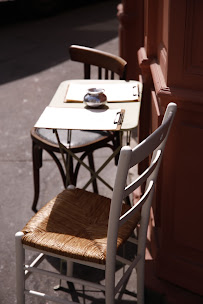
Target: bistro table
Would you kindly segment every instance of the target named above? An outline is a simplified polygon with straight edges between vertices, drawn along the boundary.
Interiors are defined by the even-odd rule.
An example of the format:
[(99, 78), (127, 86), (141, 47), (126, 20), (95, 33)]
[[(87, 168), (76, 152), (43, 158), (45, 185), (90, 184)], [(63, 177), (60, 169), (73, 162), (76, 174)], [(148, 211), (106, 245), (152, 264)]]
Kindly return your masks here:
[[(56, 135), (66, 170), (67, 180), (67, 185), (69, 180), (68, 175), (67, 162), (64, 156), (64, 149), (68, 155), (70, 155), (78, 161), (87, 169), (91, 172), (91, 178), (83, 188), (86, 189), (93, 179), (97, 178), (112, 190), (112, 187), (103, 180), (99, 175), (99, 174), (116, 154), (119, 153), (121, 146), (117, 148), (98, 170), (94, 172), (71, 151), (71, 130), (75, 129), (86, 130), (103, 130), (108, 131), (119, 130), (122, 138), (123, 131), (126, 131), (127, 144), (129, 144), (131, 131), (138, 126), (142, 88), (142, 83), (137, 81), (113, 80), (92, 80), (71, 80), (63, 81), (59, 86), (49, 105), (44, 111), (35, 125), (35, 127), (53, 129)], [(83, 90), (88, 87), (90, 88), (94, 87), (105, 88), (107, 99), (107, 105), (102, 108), (95, 109), (87, 108), (83, 101)], [(121, 122), (112, 128), (111, 124), (108, 124), (109, 114), (116, 112), (118, 109), (120, 114), (124, 112)], [(57, 129), (67, 129), (68, 133), (67, 142), (70, 145), (65, 145), (61, 143), (58, 135)], [(89, 121), (88, 114), (95, 115), (99, 113), (105, 116), (95, 122)], [(74, 89), (72, 95), (69, 100), (67, 97), (69, 88)], [(82, 119), (81, 117), (86, 117), (86, 119)], [(98, 115), (94, 117), (99, 117)]]

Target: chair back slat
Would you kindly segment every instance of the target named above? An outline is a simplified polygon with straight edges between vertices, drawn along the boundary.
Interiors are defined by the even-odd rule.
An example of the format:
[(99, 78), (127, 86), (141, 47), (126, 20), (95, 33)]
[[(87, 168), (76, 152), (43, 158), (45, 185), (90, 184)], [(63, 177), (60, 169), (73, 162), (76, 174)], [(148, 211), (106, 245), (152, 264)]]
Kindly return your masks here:
[(137, 179), (127, 186), (126, 187), (124, 191), (123, 199), (124, 199), (128, 196), (135, 190), (146, 182), (147, 178), (153, 173), (158, 163), (160, 156), (161, 158), (162, 151), (160, 150), (158, 150), (156, 154), (156, 156), (149, 166)]
[(135, 147), (132, 153), (132, 156), (130, 166), (131, 167), (139, 163), (146, 158), (151, 155), (155, 149), (160, 149), (161, 144), (163, 145), (164, 140), (166, 137), (171, 120), (169, 116), (157, 130), (156, 130), (147, 138), (140, 143), (139, 146)]
[(102, 79), (102, 68), (100, 67), (98, 67), (98, 79)]
[(143, 205), (149, 198), (154, 186), (154, 182), (152, 181), (151, 180), (147, 189), (144, 194), (136, 204), (119, 218), (119, 227), (121, 226), (127, 221), (139, 210), (140, 210)]
[(108, 76), (108, 69), (105, 69), (105, 79), (109, 79)]
[(84, 66), (84, 79), (90, 79), (91, 77), (91, 70), (90, 65), (85, 63)]
[[(86, 65), (95, 66), (102, 68), (103, 68), (107, 71), (112, 71), (113, 72), (118, 75), (120, 79), (126, 79), (126, 75), (127, 63), (125, 60), (118, 56), (105, 52), (91, 48), (75, 45), (71, 45), (69, 49), (70, 57), (72, 61), (75, 61), (83, 63)], [(104, 74), (105, 79), (109, 79), (107, 75), (107, 72), (105, 72), (105, 76)], [(86, 80), (90, 78), (90, 74), (86, 73), (88, 74), (88, 78), (87, 79), (85, 75)], [(100, 75), (99, 79), (103, 79), (100, 77), (103, 75)]]

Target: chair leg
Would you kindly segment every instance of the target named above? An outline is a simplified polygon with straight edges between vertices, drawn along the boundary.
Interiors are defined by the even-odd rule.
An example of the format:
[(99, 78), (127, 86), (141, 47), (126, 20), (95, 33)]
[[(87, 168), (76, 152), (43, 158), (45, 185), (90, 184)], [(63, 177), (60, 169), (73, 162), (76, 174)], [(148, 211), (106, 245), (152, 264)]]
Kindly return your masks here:
[(73, 269), (74, 263), (72, 261), (68, 261), (67, 264), (67, 275), (72, 277), (73, 275)]
[[(67, 273), (67, 262), (65, 260), (61, 259), (60, 259), (60, 274), (65, 274), (65, 269), (66, 271)], [(59, 279), (59, 284), (54, 287), (54, 290), (60, 290), (62, 287), (62, 281), (63, 280)]]
[(145, 257), (143, 256), (142, 255), (141, 259), (138, 264), (136, 268), (137, 272), (137, 304), (144, 304), (144, 276), (145, 266), (144, 268), (145, 261)]
[[(95, 168), (94, 164), (93, 155), (92, 153), (89, 153), (88, 156), (89, 165), (91, 169), (95, 172)], [(95, 178), (92, 182), (94, 194), (95, 193), (99, 194), (98, 193), (98, 188), (96, 179)]]
[[(42, 166), (42, 154), (43, 150), (38, 144), (33, 141), (32, 152), (33, 166), (33, 170), (34, 190), (34, 197), (32, 206), (32, 210), (35, 212), (37, 212), (37, 208), (36, 207), (38, 202), (40, 190), (40, 169)], [(54, 153), (54, 152), (48, 150), (44, 150), (51, 156), (55, 162), (58, 168), (61, 175), (64, 186), (65, 188), (66, 186), (66, 176), (64, 172), (63, 168), (59, 160), (55, 154)]]
[(109, 265), (106, 265), (105, 276), (105, 284), (106, 288), (105, 295), (105, 304), (114, 304), (115, 302), (115, 263), (111, 262), (113, 263), (109, 263)]
[[(70, 155), (65, 156), (67, 157), (66, 160), (67, 163), (66, 166), (69, 162), (68, 172), (66, 172), (66, 187), (67, 189), (68, 185), (72, 185), (76, 186), (76, 178), (74, 174), (74, 170), (73, 157)], [(68, 174), (68, 179), (67, 177)]]
[[(71, 261), (66, 261), (61, 259), (60, 262), (60, 274), (64, 274), (64, 270), (66, 269), (66, 275), (72, 277), (73, 275), (73, 267), (74, 263)], [(61, 278), (59, 281), (59, 284), (54, 287), (54, 290), (60, 290), (62, 286), (61, 284), (62, 282)]]
[(17, 304), (24, 304), (25, 302), (25, 297), (24, 293), (25, 287), (25, 278), (24, 269), (25, 255), (25, 251), (22, 245), (22, 241), (21, 241), (23, 234), (24, 236), (23, 232), (17, 232), (15, 236), (16, 252), (16, 290), (17, 300)]
[(54, 152), (47, 150), (44, 149), (53, 159), (55, 162), (58, 168), (61, 175), (62, 180), (64, 187), (65, 189), (66, 187), (66, 175), (64, 171), (63, 167), (60, 161), (57, 156), (56, 156)]
[(35, 212), (37, 212), (37, 211), (36, 207), (38, 202), (40, 189), (40, 173), (39, 171), (42, 166), (42, 150), (40, 146), (38, 146), (33, 140), (32, 151), (33, 168), (33, 172), (34, 190), (34, 197), (32, 206), (32, 210)]
[[(121, 145), (120, 140), (120, 135), (118, 131), (115, 131), (115, 136), (113, 142), (113, 150), (114, 152), (117, 148), (118, 147)], [(115, 164), (117, 167), (119, 158), (120, 153), (118, 153), (115, 157)]]

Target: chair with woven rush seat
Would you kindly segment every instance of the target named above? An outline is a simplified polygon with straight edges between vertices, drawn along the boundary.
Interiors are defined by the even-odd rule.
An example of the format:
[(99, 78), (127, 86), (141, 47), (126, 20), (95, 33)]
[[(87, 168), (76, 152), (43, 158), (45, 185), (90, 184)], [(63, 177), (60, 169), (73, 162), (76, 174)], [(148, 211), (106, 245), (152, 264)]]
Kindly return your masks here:
[[(114, 79), (115, 75), (121, 79), (125, 80), (127, 64), (126, 61), (119, 57), (102, 51), (80, 46), (73, 45), (69, 48), (71, 60), (80, 62), (84, 64), (84, 79), (91, 79), (91, 66), (95, 66), (98, 67), (98, 79)], [(40, 185), (40, 169), (42, 166), (42, 153), (44, 149), (54, 160), (60, 172), (64, 186), (65, 188), (67, 185), (66, 175), (61, 164), (60, 158), (56, 155), (60, 152), (55, 134), (53, 134), (52, 130), (37, 128), (32, 128), (31, 131), (32, 144), (34, 191), (34, 197), (32, 206), (32, 210), (36, 212), (37, 205), (39, 197)], [(120, 145), (120, 141), (118, 132), (102, 131), (87, 131), (73, 130), (71, 137), (71, 149), (73, 153), (82, 153), (79, 159), (83, 160), (86, 156), (88, 159), (90, 168), (95, 171), (93, 156), (93, 151), (104, 147), (108, 147), (115, 151)], [(69, 173), (71, 184), (76, 185), (78, 173), (80, 168), (80, 163), (78, 162), (74, 169), (72, 157), (69, 161), (70, 164)], [(60, 141), (67, 141), (67, 130), (59, 130)], [(97, 181), (94, 179), (92, 182), (94, 192), (98, 193)], [(115, 158), (115, 162), (117, 165), (118, 158), (118, 154)]]
[[(146, 240), (150, 209), (157, 176), (163, 153), (176, 110), (176, 104), (170, 103), (167, 108), (162, 124), (158, 129), (136, 147), (132, 149), (128, 146), (122, 148), (120, 154), (116, 177), (113, 192), (112, 199), (80, 189), (70, 187), (59, 194), (36, 213), (20, 232), (16, 233), (17, 304), (25, 304), (25, 294), (43, 298), (61, 303), (76, 303), (25, 288), (25, 278), (32, 273), (46, 274), (67, 281), (86, 285), (103, 290), (105, 294), (105, 304), (115, 304), (115, 296), (129, 277), (136, 266), (137, 273), (137, 304), (144, 304), (144, 269)], [(39, 268), (40, 263), (45, 254), (76, 263), (82, 264), (105, 270), (105, 284), (86, 281)], [(136, 242), (135, 238), (131, 237), (139, 222), (137, 254), (132, 262), (118, 255), (118, 250), (126, 241)], [(140, 176), (126, 185), (129, 171), (146, 157), (152, 155), (151, 164)], [(139, 201), (131, 207), (122, 201), (145, 182), (146, 184), (145, 191)], [(39, 257), (30, 265), (25, 264), (25, 249), (33, 250), (40, 253)], [(116, 261), (128, 266), (119, 282), (115, 284)]]

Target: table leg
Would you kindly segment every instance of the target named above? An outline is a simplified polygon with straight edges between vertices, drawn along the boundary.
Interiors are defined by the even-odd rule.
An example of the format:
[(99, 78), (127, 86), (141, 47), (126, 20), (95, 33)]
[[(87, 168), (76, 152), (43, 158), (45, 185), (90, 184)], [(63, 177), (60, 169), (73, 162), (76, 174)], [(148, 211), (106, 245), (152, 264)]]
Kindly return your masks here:
[(68, 148), (61, 143), (60, 140), (57, 130), (54, 130), (58, 143), (59, 147), (66, 170), (67, 181), (67, 185), (71, 183), (71, 180), (69, 172), (70, 167), (70, 159), (69, 157), (66, 161), (64, 154), (64, 151), (66, 151), (67, 155), (68, 155), (73, 158), (86, 168), (91, 173), (91, 177), (89, 181), (87, 182), (83, 188), (84, 189), (86, 189), (93, 180), (97, 178), (111, 190), (113, 190), (113, 189), (104, 179), (99, 176), (99, 174), (107, 165), (119, 152), (121, 148), (121, 146), (117, 147), (117, 148), (111, 155), (96, 172), (91, 169), (85, 162), (78, 157)]

